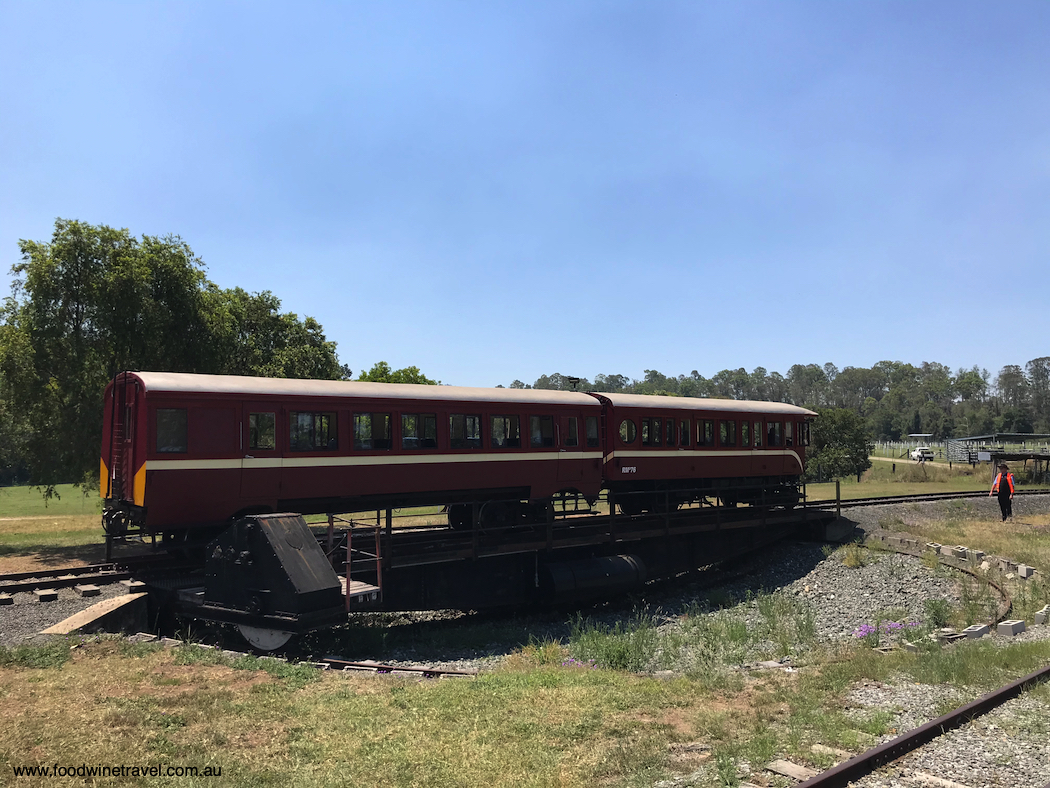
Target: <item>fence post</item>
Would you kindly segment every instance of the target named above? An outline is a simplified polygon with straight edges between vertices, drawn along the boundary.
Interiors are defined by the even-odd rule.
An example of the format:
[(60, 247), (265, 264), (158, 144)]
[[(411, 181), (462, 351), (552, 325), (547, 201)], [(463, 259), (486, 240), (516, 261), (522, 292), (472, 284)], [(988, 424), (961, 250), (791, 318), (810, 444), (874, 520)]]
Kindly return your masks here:
[(836, 493), (836, 514), (837, 518), (841, 518), (841, 507), (840, 484), (840, 480), (836, 479), (835, 483)]

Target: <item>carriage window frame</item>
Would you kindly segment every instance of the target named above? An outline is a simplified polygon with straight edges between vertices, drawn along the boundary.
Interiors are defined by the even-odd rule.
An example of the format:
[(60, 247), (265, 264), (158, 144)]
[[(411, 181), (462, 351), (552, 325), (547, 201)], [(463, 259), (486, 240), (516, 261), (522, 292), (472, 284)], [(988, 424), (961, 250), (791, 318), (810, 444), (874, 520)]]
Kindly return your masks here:
[(741, 442), (741, 447), (746, 448), (750, 448), (751, 444), (750, 421), (745, 419), (740, 422)]
[(188, 453), (188, 408), (157, 408), (155, 412), (156, 436), (156, 452), (165, 454), (174, 453)]
[(338, 440), (337, 417), (335, 411), (290, 411), (289, 416), (289, 450), (295, 452), (335, 451), (338, 449)]
[(586, 447), (591, 448), (600, 447), (600, 436), (598, 422), (598, 418), (594, 416), (589, 416), (585, 418), (585, 425)]
[(767, 431), (767, 447), (780, 447), (782, 444), (782, 423), (778, 421), (766, 421)]
[(620, 423), (618, 432), (621, 442), (625, 445), (631, 445), (638, 437), (638, 431), (637, 426), (633, 420), (625, 417)]
[(679, 438), (679, 445), (683, 447), (689, 447), (691, 442), (691, 420), (687, 419), (680, 421)]
[(784, 445), (791, 448), (794, 444), (794, 422), (790, 420), (786, 420), (784, 424)]
[(259, 451), (276, 451), (276, 412), (249, 412), (248, 429), (249, 434), (248, 441), (248, 449)]
[(800, 428), (799, 433), (799, 445), (807, 447), (810, 445), (811, 437), (811, 433), (810, 429), (811, 425), (809, 421), (801, 421), (799, 425)]
[[(389, 450), (393, 447), (392, 432), (393, 421), (391, 413), (375, 412), (355, 412), (353, 416), (354, 444), (354, 451), (366, 451)], [(384, 428), (377, 430), (377, 422)]]
[(753, 434), (754, 448), (762, 448), (763, 423), (760, 421), (753, 421)]
[(578, 418), (574, 416), (568, 416), (566, 423), (566, 433), (563, 437), (563, 446), (570, 448), (575, 448), (579, 447), (579, 435)]
[(672, 447), (676, 445), (676, 421), (673, 417), (666, 419), (666, 444), (668, 447)]
[(530, 448), (553, 448), (555, 445), (555, 440), (554, 417), (549, 415), (530, 415), (529, 422)]
[[(477, 449), (482, 447), (481, 414), (450, 414), (449, 419), (450, 431), (449, 436), (451, 449)], [(461, 437), (456, 437), (458, 431)], [(457, 431), (457, 421), (459, 426)]]
[(513, 414), (503, 414), (490, 416), (490, 447), (498, 449), (521, 448), (520, 423), (520, 416)]
[(736, 447), (737, 443), (736, 440), (737, 424), (736, 420), (730, 420), (724, 419), (720, 420), (719, 431), (719, 437), (720, 445), (724, 447)]
[(715, 438), (714, 419), (697, 419), (697, 446), (702, 447), (715, 446)]
[(432, 449), (437, 448), (437, 419), (436, 414), (405, 413), (401, 415), (401, 449), (412, 451), (424, 449)]
[(642, 427), (642, 440), (641, 445), (658, 447), (662, 445), (662, 430), (663, 428), (662, 419), (653, 417), (649, 417), (641, 419)]

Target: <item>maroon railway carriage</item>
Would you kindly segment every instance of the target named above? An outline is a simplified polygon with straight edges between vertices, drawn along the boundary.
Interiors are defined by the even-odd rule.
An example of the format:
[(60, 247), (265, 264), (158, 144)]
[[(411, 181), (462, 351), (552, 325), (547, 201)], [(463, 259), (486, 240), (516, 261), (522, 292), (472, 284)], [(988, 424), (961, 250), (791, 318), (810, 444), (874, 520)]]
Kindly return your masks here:
[(735, 506), (738, 502), (792, 506), (799, 501), (799, 486), (805, 463), (805, 447), (809, 445), (810, 419), (818, 415), (812, 411), (783, 403), (616, 394), (594, 394), (604, 404), (604, 483), (627, 514), (662, 510), (707, 497), (718, 497), (724, 505)]
[(594, 500), (601, 489), (601, 403), (584, 393), (283, 379), (172, 373), (130, 372), (119, 375), (107, 388), (100, 473), (108, 533), (170, 533), (192, 528), (221, 526), (242, 514), (287, 511), (306, 513), (344, 512), (426, 505), (448, 505), (452, 525), (470, 525), (477, 501), (493, 521), (504, 522), (526, 512), (530, 502), (545, 509), (550, 498), (566, 491)]

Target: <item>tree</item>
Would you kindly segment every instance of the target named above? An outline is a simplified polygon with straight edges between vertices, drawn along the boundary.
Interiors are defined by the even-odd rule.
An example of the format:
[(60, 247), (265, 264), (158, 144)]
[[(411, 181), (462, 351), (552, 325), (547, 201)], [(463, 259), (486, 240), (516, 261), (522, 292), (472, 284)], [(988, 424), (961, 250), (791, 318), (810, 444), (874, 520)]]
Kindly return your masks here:
[(392, 370), (389, 364), (384, 361), (379, 361), (367, 372), (361, 372), (358, 378), (359, 381), (364, 381), (386, 383), (400, 383), (434, 385), (438, 386), (439, 382), (428, 378), (416, 367), (412, 366), (396, 370)]
[(343, 372), (335, 353), (335, 343), (326, 341), (317, 321), (279, 312), (280, 302), (269, 293), (251, 295), (239, 289), (223, 291), (206, 279), (203, 263), (178, 236), (134, 238), (127, 230), (58, 219), (49, 243), (20, 240), (21, 261), (13, 266), (13, 291), (0, 312), (0, 445), (27, 469), (31, 482), (53, 495), (54, 484), (97, 480), (104, 388), (115, 372), (127, 369), (304, 377), (339, 377)]
[(807, 478), (816, 479), (818, 467), (824, 477), (838, 478), (858, 475), (871, 466), (870, 456), (874, 448), (865, 420), (855, 412), (847, 409), (817, 409), (819, 417), (814, 423), (811, 445), (807, 453)]

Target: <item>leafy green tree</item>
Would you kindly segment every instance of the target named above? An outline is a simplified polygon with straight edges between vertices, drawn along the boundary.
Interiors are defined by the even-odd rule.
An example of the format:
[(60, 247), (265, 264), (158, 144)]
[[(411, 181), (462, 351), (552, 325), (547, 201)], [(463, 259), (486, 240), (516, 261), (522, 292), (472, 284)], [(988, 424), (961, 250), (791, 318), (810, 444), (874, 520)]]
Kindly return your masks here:
[(822, 476), (834, 478), (854, 476), (871, 467), (870, 456), (874, 448), (867, 425), (863, 417), (848, 409), (828, 409), (818, 409), (819, 418), (814, 422), (811, 444), (807, 452), (807, 478), (816, 479), (819, 467)]
[(32, 482), (51, 495), (55, 484), (96, 480), (104, 388), (116, 371), (133, 370), (226, 373), (300, 377), (341, 377), (334, 343), (326, 341), (317, 321), (279, 313), (279, 301), (267, 292), (253, 296), (241, 290), (223, 291), (207, 280), (202, 262), (178, 236), (134, 238), (127, 230), (58, 219), (49, 243), (20, 240), (21, 261), (11, 268), (15, 277), (11, 294), (0, 311), (0, 437), (13, 461), (23, 464)]
[(384, 361), (379, 361), (367, 372), (361, 372), (357, 380), (362, 381), (389, 383), (403, 383), (433, 385), (438, 385), (440, 382), (427, 378), (417, 367), (412, 366), (396, 370), (392, 370), (389, 364)]
[(222, 290), (209, 283), (205, 293), (205, 311), (211, 342), (205, 361), (209, 370), (230, 374), (309, 379), (337, 379), (349, 377), (349, 371), (340, 366), (336, 352), (336, 344), (326, 339), (320, 324), (312, 316), (300, 320), (295, 313), (280, 313), (281, 301), (268, 291), (252, 294), (238, 288)]

